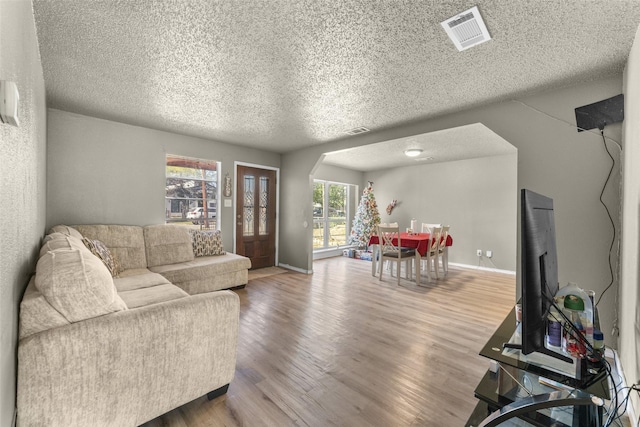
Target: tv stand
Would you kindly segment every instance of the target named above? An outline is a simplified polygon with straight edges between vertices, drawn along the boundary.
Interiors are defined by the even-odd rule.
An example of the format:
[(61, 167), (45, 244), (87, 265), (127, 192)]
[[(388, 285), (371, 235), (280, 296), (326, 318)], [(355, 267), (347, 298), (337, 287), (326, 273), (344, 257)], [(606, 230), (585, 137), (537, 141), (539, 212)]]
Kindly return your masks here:
[[(566, 365), (575, 368), (585, 365), (581, 363), (568, 363), (557, 358), (556, 353), (552, 355), (523, 355), (518, 350), (518, 342), (513, 339), (516, 329), (515, 310), (512, 310), (481, 350), (479, 354), (497, 362), (497, 370), (488, 369), (473, 393), (479, 401), (465, 426), (476, 427), (484, 422), (486, 426), (496, 425), (488, 418), (490, 414), (496, 419), (504, 419), (510, 416), (517, 416), (536, 426), (555, 426), (559, 425), (578, 426), (591, 425), (602, 426), (603, 410), (596, 402), (610, 399), (610, 388), (608, 376), (600, 374), (594, 375), (579, 369), (574, 377), (543, 363), (531, 363), (531, 356), (535, 356), (535, 362), (549, 360), (551, 364)], [(573, 410), (558, 410), (553, 407), (561, 404), (571, 406)], [(588, 403), (589, 396), (594, 398), (593, 404)], [(506, 342), (506, 349), (502, 348)]]
[[(536, 352), (561, 360), (567, 363), (571, 363), (571, 364), (575, 363), (574, 359), (556, 352), (552, 350), (546, 348), (542, 348), (536, 351)], [(507, 348), (514, 349), (522, 350), (522, 344), (507, 343), (503, 343), (503, 349)]]

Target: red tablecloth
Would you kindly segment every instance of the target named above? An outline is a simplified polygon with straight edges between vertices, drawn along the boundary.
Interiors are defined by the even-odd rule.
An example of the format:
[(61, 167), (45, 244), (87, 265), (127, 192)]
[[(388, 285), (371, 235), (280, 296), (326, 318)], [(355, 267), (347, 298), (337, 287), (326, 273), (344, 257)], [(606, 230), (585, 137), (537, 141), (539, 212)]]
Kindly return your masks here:
[[(431, 237), (429, 233), (417, 233), (409, 234), (405, 232), (401, 232), (400, 235), (401, 243), (402, 247), (415, 248), (417, 249), (421, 256), (424, 256), (428, 250)], [(379, 237), (376, 235), (372, 235), (369, 240), (369, 245), (379, 245)], [(453, 241), (451, 235), (447, 236), (446, 246), (452, 246)], [(393, 243), (397, 245), (397, 238), (393, 239)]]

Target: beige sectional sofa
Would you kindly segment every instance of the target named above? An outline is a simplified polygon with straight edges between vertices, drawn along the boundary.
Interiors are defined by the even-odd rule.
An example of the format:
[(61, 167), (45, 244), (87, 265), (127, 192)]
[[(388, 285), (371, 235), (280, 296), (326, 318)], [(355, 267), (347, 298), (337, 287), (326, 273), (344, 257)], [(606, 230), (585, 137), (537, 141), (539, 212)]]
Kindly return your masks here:
[(183, 227), (162, 225), (145, 227), (113, 225), (81, 225), (73, 227), (56, 226), (45, 236), (36, 269), (21, 301), (18, 353), (17, 426), (134, 426), (139, 425), (205, 394), (214, 397), (225, 392), (234, 375), (237, 349), (239, 302), (237, 294), (225, 289), (246, 285), (250, 263), (247, 258), (230, 254), (195, 257), (190, 233)]
[(146, 269), (158, 273), (190, 295), (246, 285), (248, 278), (248, 270), (251, 266), (250, 260), (246, 257), (230, 253), (218, 255), (196, 257), (193, 250), (192, 239), (188, 230), (184, 226), (154, 225), (145, 227), (114, 225), (78, 225), (73, 227), (84, 237), (91, 239), (97, 239), (105, 243), (121, 264), (122, 269), (128, 270)]

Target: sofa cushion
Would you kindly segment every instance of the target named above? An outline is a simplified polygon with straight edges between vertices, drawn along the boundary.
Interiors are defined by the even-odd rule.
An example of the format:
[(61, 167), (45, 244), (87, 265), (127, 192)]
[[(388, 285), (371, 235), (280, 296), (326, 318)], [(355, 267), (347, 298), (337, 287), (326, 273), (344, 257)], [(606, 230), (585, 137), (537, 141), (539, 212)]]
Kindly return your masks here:
[(129, 309), (151, 304), (158, 303), (190, 295), (188, 293), (171, 283), (162, 275), (152, 272), (147, 269), (130, 269), (122, 273), (118, 278), (114, 278), (114, 283), (119, 294)]
[(83, 242), (93, 255), (97, 256), (105, 265), (109, 271), (112, 277), (117, 277), (122, 271), (117, 260), (111, 253), (105, 244), (99, 240), (95, 239), (90, 239), (86, 238), (83, 238)]
[(138, 226), (118, 225), (74, 225), (74, 227), (84, 236), (90, 239), (95, 239), (99, 240), (105, 244), (113, 255), (118, 261), (122, 270), (141, 268), (146, 268), (147, 264), (143, 231), (142, 227)]
[(224, 255), (225, 253), (221, 237), (221, 234), (219, 230), (214, 231), (196, 230), (191, 229), (189, 230), (191, 237), (193, 250), (195, 258), (196, 257), (218, 255)]
[(57, 232), (61, 233), (65, 235), (74, 237), (81, 240), (83, 237), (82, 233), (75, 229), (75, 228), (65, 225), (60, 224), (55, 226), (50, 229), (48, 234), (51, 234)]
[(102, 261), (90, 253), (77, 249), (56, 249), (45, 254), (37, 261), (36, 270), (35, 286), (44, 296), (48, 303), (70, 322), (76, 322), (86, 319), (126, 309), (126, 305), (117, 294), (111, 275)]
[(178, 287), (172, 284), (162, 284), (145, 288), (136, 289), (119, 292), (119, 294), (126, 305), (130, 309), (168, 301), (189, 296), (187, 293)]
[[(191, 295), (199, 293), (228, 288), (241, 285), (247, 283), (247, 271), (251, 266), (251, 262), (249, 258), (232, 253), (228, 253), (224, 255), (203, 257), (196, 258), (192, 261), (183, 263), (150, 267), (151, 271), (158, 273), (164, 276), (167, 280), (183, 289)], [(240, 284), (234, 279), (241, 279)], [(235, 280), (228, 280), (231, 278)]]
[(41, 246), (39, 257), (43, 256), (45, 253), (59, 249), (76, 249), (83, 250), (87, 252), (91, 252), (86, 247), (82, 240), (70, 235), (64, 234), (60, 232), (53, 232), (53, 233), (46, 235)]
[(35, 285), (35, 276), (32, 276), (23, 296), (20, 306), (19, 337), (21, 339), (38, 332), (70, 324), (70, 322), (48, 303), (45, 297), (37, 289)]
[(119, 294), (122, 292), (127, 291), (146, 288), (160, 285), (171, 284), (164, 276), (152, 272), (147, 269), (141, 269), (137, 270), (127, 270), (117, 278), (114, 278), (114, 284)]
[(167, 225), (162, 224), (144, 227), (144, 235), (146, 250), (147, 266), (152, 267), (186, 262), (194, 260), (194, 255), (190, 236), (187, 228), (183, 226)]

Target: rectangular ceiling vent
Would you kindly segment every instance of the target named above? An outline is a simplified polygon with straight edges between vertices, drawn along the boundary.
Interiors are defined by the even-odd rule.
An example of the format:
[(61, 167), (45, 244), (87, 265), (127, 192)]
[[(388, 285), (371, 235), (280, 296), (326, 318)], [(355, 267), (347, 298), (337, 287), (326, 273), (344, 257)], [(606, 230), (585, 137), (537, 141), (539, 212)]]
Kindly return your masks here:
[(491, 39), (490, 35), (477, 7), (472, 8), (441, 23), (441, 24), (459, 51), (462, 51)]
[(357, 135), (363, 133), (365, 133), (371, 131), (367, 128), (363, 127), (358, 127), (353, 129), (345, 131), (346, 134), (351, 135)]

